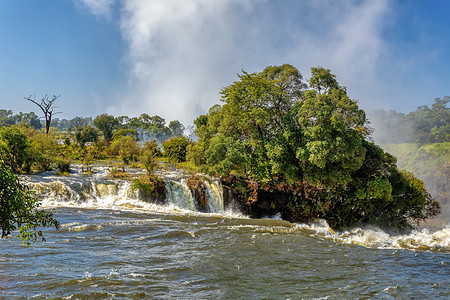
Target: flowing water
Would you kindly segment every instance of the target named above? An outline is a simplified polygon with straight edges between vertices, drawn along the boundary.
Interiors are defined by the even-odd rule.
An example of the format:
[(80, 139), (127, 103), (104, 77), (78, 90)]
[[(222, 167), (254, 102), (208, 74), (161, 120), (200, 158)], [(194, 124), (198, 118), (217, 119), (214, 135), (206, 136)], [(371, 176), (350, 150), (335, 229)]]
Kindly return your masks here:
[(310, 224), (295, 224), (275, 219), (250, 219), (223, 205), (220, 183), (212, 179), (206, 180), (209, 213), (195, 212), (195, 202), (181, 174), (175, 172), (163, 174), (168, 194), (164, 205), (142, 202), (126, 180), (109, 180), (102, 171), (94, 175), (73, 174), (65, 177), (42, 174), (23, 178), (41, 196), (44, 207), (55, 209), (55, 215), (62, 225), (60, 230), (44, 229), (46, 242), (38, 242), (31, 247), (23, 247), (15, 236), (0, 240), (0, 299), (187, 299), (402, 299), (450, 299), (450, 226), (433, 232), (425, 230), (405, 235), (390, 235), (376, 228), (358, 228), (342, 232), (333, 232), (325, 222)]

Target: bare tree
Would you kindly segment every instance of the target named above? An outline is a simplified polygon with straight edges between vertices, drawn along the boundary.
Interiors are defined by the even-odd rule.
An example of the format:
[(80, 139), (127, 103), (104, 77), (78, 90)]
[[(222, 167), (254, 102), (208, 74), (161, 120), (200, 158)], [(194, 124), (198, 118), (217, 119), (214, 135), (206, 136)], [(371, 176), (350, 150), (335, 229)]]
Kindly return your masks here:
[(52, 95), (54, 96), (50, 99), (48, 95), (46, 95), (42, 98), (40, 103), (36, 101), (36, 95), (31, 95), (28, 97), (23, 97), (27, 100), (37, 105), (42, 111), (44, 113), (45, 123), (46, 134), (48, 134), (51, 122), (52, 117), (54, 113), (53, 110), (53, 103), (61, 96)]

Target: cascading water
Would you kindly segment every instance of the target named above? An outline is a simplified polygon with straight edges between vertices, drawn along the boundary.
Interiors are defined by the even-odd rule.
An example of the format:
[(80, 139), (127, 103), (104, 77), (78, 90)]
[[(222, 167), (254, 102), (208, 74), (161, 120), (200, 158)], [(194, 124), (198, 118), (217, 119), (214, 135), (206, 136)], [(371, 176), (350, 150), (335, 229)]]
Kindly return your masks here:
[[(206, 207), (200, 205), (197, 193), (188, 183), (190, 174), (186, 174), (179, 171), (160, 171), (156, 174), (163, 178), (166, 194), (163, 205), (152, 203), (140, 198), (140, 192), (133, 188), (129, 180), (109, 178), (107, 168), (99, 169), (97, 173), (88, 175), (80, 173), (76, 173), (65, 176), (59, 176), (53, 173), (25, 176), (21, 178), (36, 194), (42, 200), (43, 208), (67, 207), (94, 208), (128, 210), (135, 210), (147, 212), (180, 213), (187, 214), (200, 212), (217, 213), (225, 217), (247, 218), (240, 213), (235, 213), (240, 209), (227, 207), (227, 212), (224, 208), (224, 191), (226, 197), (232, 198), (230, 190), (224, 190), (220, 181), (203, 174), (195, 174), (195, 180), (199, 180), (206, 199), (205, 203)], [(304, 231), (305, 228), (312, 231), (312, 235), (324, 239), (329, 239), (339, 243), (361, 245), (366, 247), (385, 248), (429, 249), (435, 251), (449, 251), (449, 225), (444, 226), (439, 230), (434, 232), (424, 231), (416, 231), (408, 235), (391, 235), (378, 229), (364, 228), (355, 228), (351, 230), (340, 232), (332, 232), (324, 220), (323, 223), (310, 225), (304, 224), (290, 225), (288, 231), (291, 232)], [(283, 226), (282, 233), (287, 230)], [(276, 233), (278, 228), (272, 228)]]
[[(129, 180), (108, 178), (106, 169), (95, 168), (96, 173), (87, 175), (79, 173), (61, 177), (51, 173), (21, 177), (42, 199), (42, 207), (54, 209), (55, 216), (61, 223), (61, 229), (42, 229), (47, 242), (34, 244), (31, 248), (21, 247), (16, 238), (6, 238), (0, 241), (0, 299), (71, 299), (152, 298), (238, 299), (242, 298), (295, 299), (301, 297), (312, 299), (406, 298), (449, 299), (450, 273), (450, 226), (434, 232), (416, 231), (403, 235), (393, 235), (374, 228), (354, 228), (338, 232), (333, 231), (324, 220), (310, 224), (296, 224), (277, 219), (251, 219), (229, 210), (233, 194), (215, 179), (202, 174), (185, 174), (178, 172), (159, 172), (166, 186), (166, 199), (158, 199), (160, 204), (151, 203), (133, 188)], [(224, 212), (223, 192), (227, 208)]]
[(173, 204), (181, 208), (196, 211), (195, 205), (194, 203), (194, 199), (190, 190), (186, 184), (185, 179), (177, 174), (171, 174), (164, 177), (164, 181), (166, 189), (166, 196), (165, 203)]
[[(67, 176), (58, 176), (52, 173), (30, 176), (24, 176), (23, 179), (32, 190), (36, 191), (36, 195), (51, 206), (57, 205), (61, 206), (70, 205), (93, 206), (102, 208), (111, 208), (126, 201), (141, 202), (138, 191), (132, 187), (130, 181), (121, 179), (109, 179), (107, 169), (101, 169), (96, 174), (88, 175), (79, 173), (71, 174)], [(157, 175), (163, 178), (166, 190), (166, 197), (163, 204), (172, 205), (184, 210), (197, 211), (197, 204), (193, 193), (186, 183), (186, 175), (178, 171), (166, 172), (160, 171)], [(224, 211), (224, 204), (222, 192), (222, 186), (218, 180), (202, 175), (202, 179), (206, 189), (206, 195), (209, 211), (213, 213)]]
[(212, 181), (205, 180), (206, 190), (207, 191), (208, 203), (210, 212), (221, 212), (224, 210), (224, 206), (223, 191), (222, 186), (220, 182), (216, 180), (210, 180)]

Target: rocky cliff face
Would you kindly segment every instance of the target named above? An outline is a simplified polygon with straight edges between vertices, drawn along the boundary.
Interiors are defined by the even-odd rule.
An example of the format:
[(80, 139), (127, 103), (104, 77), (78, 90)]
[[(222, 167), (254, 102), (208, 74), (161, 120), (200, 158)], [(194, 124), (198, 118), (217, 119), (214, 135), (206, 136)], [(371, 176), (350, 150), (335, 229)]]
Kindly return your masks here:
[(320, 216), (320, 209), (325, 203), (319, 201), (319, 194), (322, 192), (313, 186), (304, 184), (290, 185), (284, 183), (280, 184), (269, 184), (262, 186), (255, 182), (246, 178), (234, 176), (222, 177), (222, 182), (225, 207), (231, 206), (236, 207), (243, 213), (248, 215), (253, 218), (272, 217), (278, 216), (284, 220), (295, 222), (308, 222)]

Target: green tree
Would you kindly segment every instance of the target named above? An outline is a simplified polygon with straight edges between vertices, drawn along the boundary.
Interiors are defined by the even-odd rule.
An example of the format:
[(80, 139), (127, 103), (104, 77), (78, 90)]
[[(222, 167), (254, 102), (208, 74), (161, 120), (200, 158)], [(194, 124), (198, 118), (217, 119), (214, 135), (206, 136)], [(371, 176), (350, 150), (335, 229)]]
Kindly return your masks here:
[(0, 130), (0, 159), (10, 166), (14, 172), (18, 172), (22, 170), (29, 173), (33, 162), (30, 158), (30, 146), (26, 135), (21, 132), (17, 127), (2, 127)]
[(115, 153), (119, 155), (122, 160), (124, 164), (129, 164), (129, 163), (137, 161), (138, 158), (140, 153), (140, 148), (139, 146), (133, 137), (129, 136), (118, 136), (117, 139), (113, 140), (111, 146), (114, 152)]
[(180, 137), (176, 138), (173, 137), (168, 140), (163, 142), (163, 147), (164, 155), (174, 162), (182, 162), (186, 161), (186, 155), (187, 147), (189, 144), (188, 140), (184, 137)]
[(443, 98), (436, 98), (430, 109), (427, 105), (416, 108), (417, 110), (407, 115), (407, 120), (411, 123), (414, 130), (415, 142), (422, 143), (445, 142), (450, 140), (450, 110), (447, 106), (450, 101), (450, 97), (447, 96)]
[(151, 138), (153, 139), (157, 139), (158, 141), (162, 141), (167, 139), (171, 136), (171, 132), (169, 128), (165, 125), (165, 119), (161, 117), (156, 115), (151, 117), (147, 114), (141, 114), (140, 118), (144, 127), (149, 133)]
[(35, 241), (39, 237), (43, 237), (41, 232), (38, 227), (46, 227), (53, 226), (57, 229), (60, 227), (59, 222), (53, 217), (53, 213), (39, 209), (40, 203), (32, 195), (31, 191), (17, 179), (9, 167), (0, 160), (0, 225), (2, 232), (2, 238), (10, 234), (19, 228), (19, 237), (24, 245)]
[(352, 173), (361, 167), (365, 156), (365, 148), (361, 145), (367, 132), (365, 112), (358, 107), (357, 102), (350, 99), (347, 94), (345, 89), (340, 87), (335, 80), (335, 75), (322, 68), (312, 68), (313, 74), (310, 80), (310, 85), (316, 88), (306, 91), (305, 100), (298, 103), (296, 107), (298, 122), (304, 136), (304, 141), (296, 151), (297, 158), (302, 162), (304, 175), (311, 182), (325, 185), (332, 188), (344, 185), (350, 181)]
[(115, 130), (118, 129), (119, 123), (119, 122), (114, 116), (106, 114), (103, 114), (96, 117), (93, 122), (94, 126), (103, 133), (103, 135), (106, 141), (111, 141)]
[[(305, 85), (302, 80), (302, 74), (291, 65), (286, 64), (281, 66), (269, 66), (260, 73), (250, 73), (244, 72), (238, 76), (239, 80), (221, 90), (224, 106), (214, 106), (206, 116), (201, 116), (195, 121), (196, 129), (196, 134), (199, 138), (198, 142), (189, 148), (189, 160), (198, 163), (202, 161), (207, 161), (210, 168), (222, 175), (232, 172), (254, 177), (255, 179), (270, 181), (280, 172), (285, 172), (281, 169), (287, 166), (287, 163), (283, 164), (287, 159), (278, 149), (282, 149), (290, 153), (289, 157), (295, 157), (293, 150), (289, 145), (284, 145), (284, 137), (296, 122), (295, 117), (292, 110), (295, 104), (303, 98)], [(222, 156), (223, 161), (218, 163)], [(229, 142), (229, 148), (225, 144)]]
[(161, 156), (162, 154), (158, 147), (156, 140), (152, 140), (152, 141), (145, 142), (142, 148), (141, 153), (139, 159), (140, 163), (143, 165), (147, 172), (147, 174), (152, 174), (157, 167), (158, 166), (157, 157)]
[(0, 126), (10, 126), (15, 124), (16, 122), (13, 115), (13, 111), (12, 110), (8, 110), (0, 109)]
[(394, 158), (366, 140), (372, 129), (368, 128), (365, 112), (358, 107), (357, 101), (350, 99), (345, 88), (339, 85), (334, 74), (330, 70), (319, 67), (311, 68), (310, 89), (306, 90), (299, 72), (289, 65), (267, 67), (262, 73), (244, 73), (239, 75), (239, 80), (221, 90), (223, 104), (212, 107), (207, 115), (201, 116), (194, 121), (198, 141), (188, 147), (187, 157), (192, 163), (206, 165), (203, 169), (209, 172), (222, 175), (233, 174), (241, 175), (257, 185), (270, 186), (290, 184), (293, 191), (301, 187), (299, 193), (305, 193), (304, 199), (298, 194), (290, 195), (287, 206), (294, 221), (323, 217), (335, 227), (343, 227), (363, 223), (384, 224), (399, 228), (407, 228), (411, 220), (420, 220), (435, 215), (439, 210), (439, 205), (431, 198), (417, 178), (397, 170)]
[(95, 143), (98, 141), (98, 134), (95, 128), (94, 128), (89, 125), (88, 125), (84, 127), (78, 127), (76, 132), (75, 137), (78, 143), (81, 147), (84, 147), (88, 142)]
[(125, 128), (118, 130), (113, 134), (113, 140), (117, 139), (120, 136), (129, 136), (133, 137), (137, 142), (139, 139), (139, 133), (134, 129), (123, 129)]
[(17, 124), (18, 123), (24, 123), (31, 126), (36, 129), (39, 130), (42, 128), (42, 125), (38, 117), (34, 112), (26, 113), (22, 113), (20, 112), (19, 114), (15, 116)]
[(60, 147), (52, 134), (46, 134), (42, 132), (37, 130), (33, 127), (23, 123), (17, 126), (21, 133), (27, 137), (28, 146), (27, 153), (27, 162), (32, 162), (34, 168), (42, 172), (50, 170), (52, 168), (52, 164), (56, 164), (56, 162), (61, 155), (61, 147)]
[(183, 135), (185, 128), (182, 123), (177, 120), (176, 120), (169, 122), (169, 128), (173, 137), (178, 137)]
[(367, 141), (363, 141), (363, 145), (366, 150), (366, 154), (362, 167), (355, 171), (352, 177), (352, 181), (347, 184), (345, 188), (337, 191), (331, 195), (334, 199), (334, 207), (326, 218), (332, 221), (336, 227), (352, 226), (370, 223), (387, 228), (411, 228), (410, 220), (420, 221), (438, 214), (440, 210), (439, 203), (433, 199), (425, 188), (424, 184), (411, 173), (399, 170), (396, 165), (397, 161), (395, 157), (383, 151), (379, 146)]
[(332, 74), (330, 70), (322, 67), (311, 67), (311, 77), (309, 81), (310, 87), (314, 89), (318, 94), (327, 94), (334, 89), (343, 89), (339, 85), (336, 79), (336, 75)]

